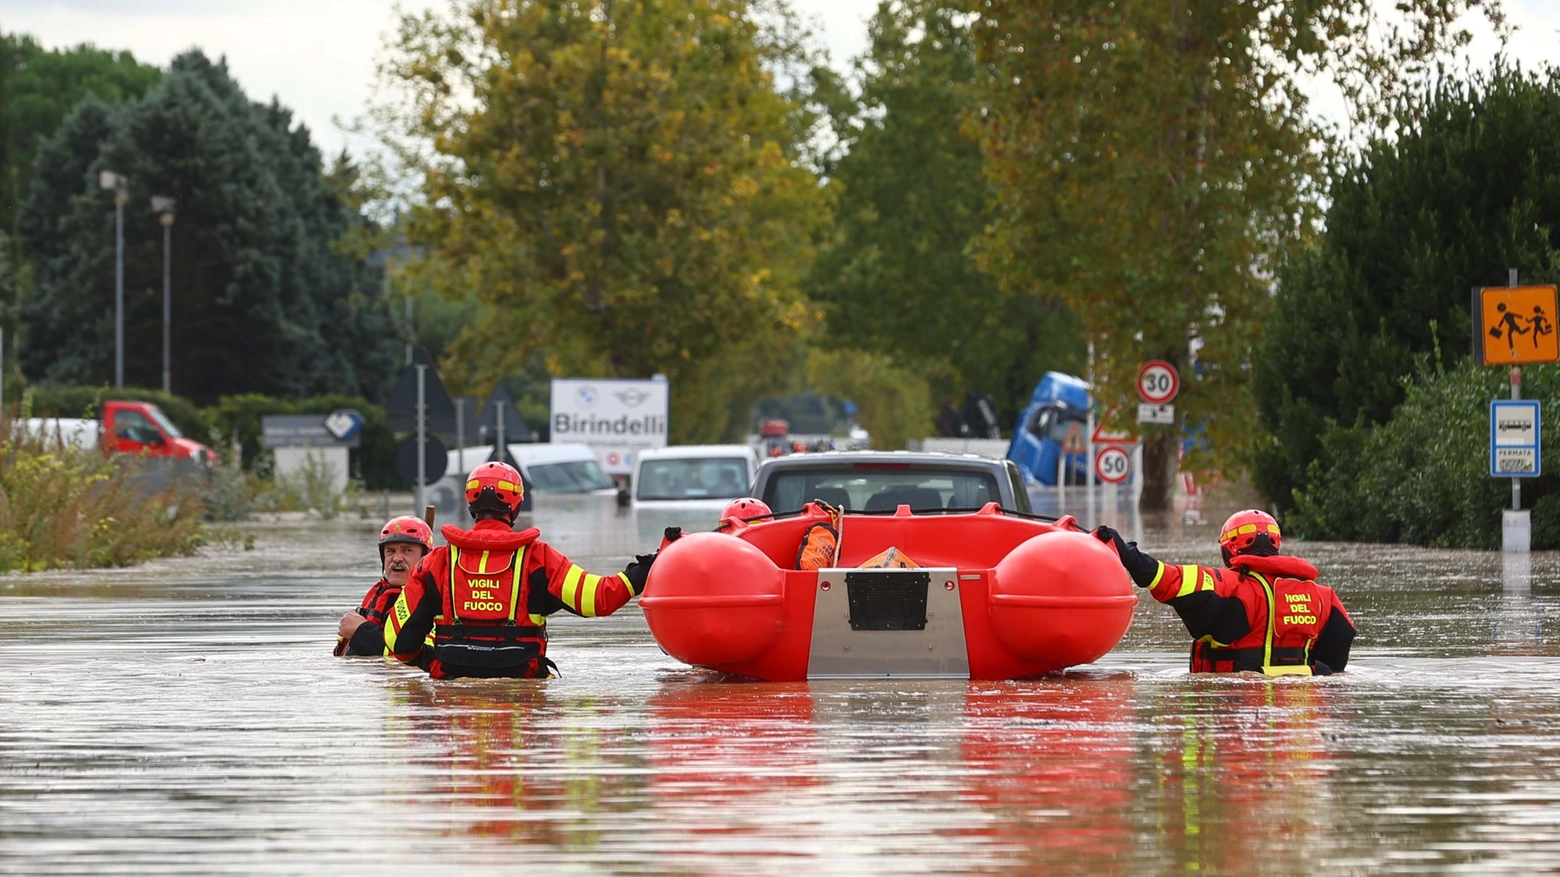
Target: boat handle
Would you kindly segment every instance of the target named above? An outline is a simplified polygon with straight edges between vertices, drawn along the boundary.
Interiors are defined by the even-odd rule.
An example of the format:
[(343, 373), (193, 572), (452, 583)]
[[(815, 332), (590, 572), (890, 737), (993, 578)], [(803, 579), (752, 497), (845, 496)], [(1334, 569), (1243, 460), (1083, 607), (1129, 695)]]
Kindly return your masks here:
[(1137, 602), (1136, 594), (1093, 596), (991, 594), (988, 598), (990, 604), (1031, 608), (1092, 608), (1132, 604)]

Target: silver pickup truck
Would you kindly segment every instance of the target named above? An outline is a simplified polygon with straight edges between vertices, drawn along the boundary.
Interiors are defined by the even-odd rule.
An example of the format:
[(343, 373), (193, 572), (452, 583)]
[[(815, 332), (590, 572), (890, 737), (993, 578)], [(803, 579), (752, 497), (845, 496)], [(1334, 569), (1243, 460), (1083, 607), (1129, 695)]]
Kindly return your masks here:
[(900, 451), (884, 452), (860, 451), (799, 454), (767, 460), (758, 470), (753, 493), (778, 514), (798, 510), (809, 500), (821, 500), (839, 508), (867, 512), (892, 512), (900, 505), (909, 505), (912, 511), (976, 510), (993, 501), (1010, 510), (1031, 514), (1032, 506), (1016, 463), (971, 455)]

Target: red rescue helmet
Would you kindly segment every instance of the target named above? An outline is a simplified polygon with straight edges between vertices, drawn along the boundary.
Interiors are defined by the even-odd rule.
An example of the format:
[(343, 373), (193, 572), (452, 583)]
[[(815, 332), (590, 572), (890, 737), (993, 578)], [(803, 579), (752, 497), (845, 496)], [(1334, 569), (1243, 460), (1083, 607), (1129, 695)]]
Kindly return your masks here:
[(732, 500), (724, 509), (721, 514), (721, 520), (734, 519), (745, 520), (772, 515), (772, 509), (759, 499), (748, 497)]
[(1262, 510), (1247, 509), (1236, 513), (1226, 520), (1220, 531), (1219, 546), (1226, 561), (1236, 555), (1251, 553), (1252, 549), (1264, 542), (1272, 551), (1258, 553), (1277, 553), (1283, 539), (1276, 519)]
[(408, 515), (394, 518), (387, 522), (381, 530), (378, 545), (382, 561), (384, 554), (384, 546), (393, 543), (409, 543), (423, 546), (425, 554), (433, 549), (433, 536), (430, 526), (420, 518)]
[(473, 517), (479, 519), (500, 514), (512, 521), (520, 508), (523, 497), (523, 482), (519, 472), (508, 464), (494, 461), (481, 464), (470, 473), (466, 483), (465, 497)]

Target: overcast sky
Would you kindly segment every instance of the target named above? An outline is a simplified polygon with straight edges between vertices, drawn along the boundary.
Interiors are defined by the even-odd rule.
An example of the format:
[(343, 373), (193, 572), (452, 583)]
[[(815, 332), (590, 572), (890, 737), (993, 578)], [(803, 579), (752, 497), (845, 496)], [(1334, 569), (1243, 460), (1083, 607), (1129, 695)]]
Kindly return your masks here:
[[(266, 100), (274, 94), (304, 122), (327, 154), (340, 149), (348, 139), (332, 120), (359, 116), (371, 91), (375, 58), (393, 21), (394, 3), (387, 0), (4, 0), (0, 29), (31, 34), (47, 47), (64, 47), (87, 41), (106, 48), (129, 48), (139, 60), (162, 65), (183, 50), (198, 46), (212, 56), (226, 56), (231, 71), (254, 100)], [(876, 7), (876, 0), (792, 0), (794, 6), (812, 18), (838, 67), (865, 48), (865, 21)], [(1520, 30), (1512, 45), (1512, 54), (1531, 64), (1541, 60), (1560, 66), (1560, 0), (1506, 0), (1507, 11)], [(1482, 67), (1495, 50), (1494, 39), (1479, 39), (1470, 55)], [(444, 0), (405, 0), (400, 5), (408, 10), (442, 5)], [(1317, 95), (1323, 107), (1331, 102), (1326, 95)]]

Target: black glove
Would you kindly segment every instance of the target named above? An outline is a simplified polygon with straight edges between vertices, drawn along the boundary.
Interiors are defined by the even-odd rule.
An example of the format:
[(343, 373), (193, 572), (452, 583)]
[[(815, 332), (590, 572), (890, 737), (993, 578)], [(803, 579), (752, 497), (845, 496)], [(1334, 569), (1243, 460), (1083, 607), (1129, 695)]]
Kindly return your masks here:
[(674, 542), (683, 535), (683, 531), (681, 527), (675, 526), (671, 526), (664, 529), (664, 538), (667, 543)]
[(658, 552), (647, 555), (636, 556), (635, 561), (627, 565), (624, 571), (636, 596), (642, 593), (645, 587), (650, 570)]
[(1115, 529), (1101, 525), (1092, 534), (1101, 541), (1113, 547), (1118, 555), (1123, 566), (1138, 587), (1149, 587), (1158, 575), (1160, 564), (1156, 559), (1139, 550), (1135, 542), (1126, 542)]

